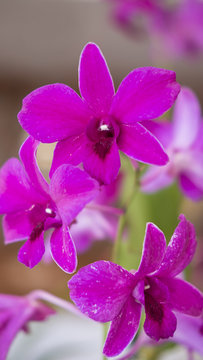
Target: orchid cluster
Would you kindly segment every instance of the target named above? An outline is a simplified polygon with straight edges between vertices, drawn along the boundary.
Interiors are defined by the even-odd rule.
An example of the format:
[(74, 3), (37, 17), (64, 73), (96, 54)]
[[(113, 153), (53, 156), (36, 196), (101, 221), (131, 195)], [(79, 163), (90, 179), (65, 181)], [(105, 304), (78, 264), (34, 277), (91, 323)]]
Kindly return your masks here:
[(203, 49), (203, 26), (202, 22), (203, 10), (203, 4), (201, 0), (177, 0), (173, 1), (167, 0), (105, 0), (112, 8), (111, 18), (116, 25), (126, 33), (132, 37), (138, 38), (141, 36), (146, 35), (150, 40), (153, 50), (155, 42), (161, 50), (169, 56), (177, 57), (188, 56), (193, 58), (201, 54)]
[[(35, 90), (25, 97), (18, 118), (22, 127), (29, 135), (20, 148), (19, 157), (8, 160), (0, 170), (0, 213), (4, 216), (2, 221), (5, 244), (24, 240), (18, 254), (18, 260), (31, 269), (40, 262), (48, 249), (50, 256), (64, 272), (71, 274), (77, 269), (77, 253), (86, 251), (94, 240), (111, 239), (116, 245), (128, 242), (127, 215), (129, 202), (121, 208), (115, 206), (126, 176), (124, 168), (120, 171), (121, 161), (128, 162), (127, 157), (136, 162), (136, 169), (129, 162), (140, 192), (155, 192), (170, 185), (176, 178), (184, 195), (196, 201), (203, 197), (203, 162), (202, 123), (200, 107), (195, 95), (188, 87), (181, 90), (173, 71), (150, 67), (136, 69), (126, 76), (116, 91), (106, 62), (98, 46), (89, 42), (82, 51), (79, 67), (79, 87), (81, 96), (65, 84), (50, 84)], [(92, 319), (104, 323), (111, 321), (103, 352), (106, 357), (118, 356), (131, 342), (138, 333), (138, 339), (130, 349), (128, 358), (138, 350), (136, 342), (143, 338), (142, 344), (170, 340), (184, 344), (202, 354), (203, 350), (200, 339), (202, 331), (203, 294), (183, 278), (182, 272), (192, 260), (197, 244), (194, 226), (181, 214), (180, 221), (174, 232), (168, 245), (164, 233), (152, 222), (147, 223), (141, 260), (138, 268), (129, 269), (129, 265), (124, 266), (121, 259), (114, 257), (113, 261), (101, 260), (81, 268), (68, 283), (71, 298), (76, 306), (67, 301), (58, 299), (41, 291), (37, 291), (22, 297), (0, 294), (0, 359), (5, 360), (13, 339), (20, 330), (28, 331), (27, 322), (44, 320), (55, 312), (39, 300), (44, 300), (78, 314), (82, 313)], [(39, 144), (56, 142), (48, 183), (42, 174), (37, 163), (36, 155)], [(169, 110), (175, 102), (173, 120), (156, 120)], [(141, 317), (142, 309), (145, 315), (144, 328), (145, 335), (141, 330), (142, 324)], [(149, 165), (145, 173), (141, 172), (140, 162)], [(180, 327), (185, 323), (188, 329), (188, 337)], [(45, 233), (49, 230), (48, 244), (45, 244)], [(194, 346), (191, 346), (191, 337), (195, 337)]]

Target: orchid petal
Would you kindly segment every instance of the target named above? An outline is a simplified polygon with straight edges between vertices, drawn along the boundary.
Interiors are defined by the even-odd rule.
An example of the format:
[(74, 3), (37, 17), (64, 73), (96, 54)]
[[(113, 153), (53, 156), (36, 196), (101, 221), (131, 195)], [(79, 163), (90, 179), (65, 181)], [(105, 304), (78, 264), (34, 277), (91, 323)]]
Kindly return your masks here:
[(70, 165), (62, 165), (55, 171), (51, 179), (50, 188), (50, 194), (52, 198), (56, 204), (60, 215), (64, 224), (69, 225), (88, 202), (90, 202), (98, 193), (98, 183), (87, 174), (83, 171)]
[(88, 43), (84, 48), (81, 55), (79, 67), (79, 83), (81, 95), (85, 99), (89, 106), (94, 112), (96, 116), (100, 116), (107, 113), (109, 111), (114, 93), (114, 87), (112, 79), (107, 65), (102, 53), (98, 46), (93, 43)]
[(5, 240), (5, 244), (11, 243), (14, 242), (28, 238), (31, 233), (33, 229), (33, 225), (31, 222), (27, 212), (23, 210), (23, 212), (10, 213), (4, 216), (2, 226), (3, 224), (3, 231)]
[(194, 201), (196, 201), (200, 200), (203, 196), (203, 189), (196, 186), (196, 184), (192, 181), (190, 177), (184, 174), (181, 174), (179, 178), (179, 181), (181, 189), (185, 195), (185, 196), (190, 198)]
[(68, 229), (66, 226), (60, 228), (55, 230), (53, 233), (50, 241), (51, 251), (52, 256), (57, 265), (61, 267), (62, 270), (68, 273), (73, 273), (75, 270), (77, 266), (77, 258), (75, 246)]
[(168, 165), (160, 167), (156, 166), (152, 166), (149, 168), (147, 170), (141, 178), (141, 190), (144, 192), (148, 193), (152, 193), (160, 190), (171, 185), (174, 181), (174, 177), (170, 175), (170, 172), (168, 172)]
[(117, 316), (112, 322), (108, 334), (107, 338), (105, 343), (103, 352), (105, 356), (110, 357), (120, 354), (133, 339), (136, 334), (138, 330), (141, 314), (141, 305), (136, 302), (134, 298), (130, 296)]
[(173, 138), (172, 123), (167, 121), (163, 121), (161, 122), (156, 121), (146, 120), (147, 121), (142, 121), (141, 124), (157, 138), (164, 147), (166, 150), (170, 145), (171, 143)]
[(180, 90), (180, 86), (176, 81), (176, 74), (172, 71), (150, 67), (145, 68), (139, 68), (134, 70), (122, 81), (114, 98), (111, 109), (111, 114), (125, 124), (132, 124), (138, 121), (153, 119), (161, 115), (169, 109), (173, 104)]
[(82, 312), (94, 320), (102, 322), (107, 322), (113, 320), (118, 315), (129, 296), (132, 291), (135, 281), (135, 277), (130, 273), (118, 265), (107, 261), (98, 261), (94, 263), (86, 266), (79, 270), (77, 274), (72, 277), (68, 284), (70, 291), (70, 296), (80, 310)]
[(53, 160), (49, 176), (51, 177), (56, 169), (60, 166), (64, 164), (70, 164), (75, 166), (81, 163), (83, 159), (83, 155), (85, 143), (85, 134), (81, 134), (77, 136), (73, 136), (66, 139), (58, 142), (56, 146), (54, 151)]
[(163, 277), (164, 276), (169, 276), (173, 277), (177, 275), (183, 271), (186, 266), (190, 263), (194, 255), (196, 247), (196, 243), (195, 230), (193, 225), (185, 219), (184, 215), (180, 215), (180, 222), (176, 228), (166, 250), (166, 252), (160, 267), (156, 273), (156, 275)]
[(152, 223), (148, 223), (146, 227), (145, 239), (144, 240), (143, 251), (141, 260), (138, 272), (141, 275), (146, 275), (151, 273), (155, 271), (160, 265), (164, 256), (166, 247), (166, 242), (165, 237), (162, 231), (156, 226)]
[[(20, 331), (27, 322), (33, 311), (33, 310), (30, 306), (30, 308), (24, 304), (19, 304), (21, 305), (17, 305), (17, 312), (14, 314), (10, 313), (10, 317), (9, 317), (4, 325), (0, 329), (0, 347), (1, 351), (0, 358), (1, 360), (5, 360), (7, 357), (8, 352), (11, 345), (18, 332)], [(16, 303), (14, 301), (12, 305), (16, 307)]]
[(110, 148), (108, 153), (103, 157), (105, 158), (98, 156), (100, 155), (96, 153), (94, 149), (94, 143), (89, 142), (86, 147), (85, 149), (84, 158), (83, 162), (84, 168), (91, 176), (98, 180), (101, 184), (105, 184), (105, 185), (109, 184), (113, 181), (114, 181), (116, 177), (118, 174), (120, 166), (120, 158), (118, 149), (117, 145), (114, 141)]
[(119, 149), (129, 156), (135, 159), (145, 163), (160, 165), (165, 165), (168, 161), (168, 156), (165, 152), (162, 146), (156, 138), (144, 127), (141, 124), (137, 123), (133, 125), (124, 125), (122, 124), (119, 138), (118, 139), (118, 145)]
[(19, 160), (15, 158), (11, 158), (4, 164), (0, 170), (0, 214), (22, 211), (31, 207), (34, 201), (35, 203), (37, 198), (40, 203), (41, 198), (37, 191), (33, 188), (32, 188), (28, 178), (22, 165)]
[(178, 278), (165, 278), (165, 279), (161, 281), (165, 282), (165, 283), (169, 290), (170, 294), (169, 300), (168, 301), (170, 305), (170, 307), (177, 311), (181, 312), (188, 315), (197, 316), (201, 315), (201, 314), (203, 310), (203, 294), (196, 288), (189, 283), (185, 281)]
[(87, 107), (74, 90), (63, 84), (50, 84), (36, 89), (24, 98), (22, 108), (18, 115), (19, 122), (25, 131), (26, 131), (36, 139), (44, 142), (49, 143), (64, 139), (69, 136), (80, 134), (84, 129), (85, 125), (88, 121), (90, 113)]
[(203, 355), (203, 347), (202, 336), (203, 318), (201, 317), (198, 318), (190, 316), (185, 315), (180, 313), (176, 313), (177, 321), (177, 327), (173, 337), (173, 341), (181, 344), (192, 350), (197, 352), (202, 355)]
[(197, 138), (200, 126), (201, 118), (201, 108), (197, 98), (191, 90), (187, 88), (183, 88), (180, 93), (178, 97), (174, 107), (173, 124), (173, 148), (183, 149), (187, 148), (194, 143), (195, 139)]
[(37, 149), (39, 145), (39, 142), (35, 140), (31, 137), (28, 137), (23, 144), (20, 149), (19, 154), (21, 160), (28, 175), (31, 182), (36, 189), (41, 192), (46, 196), (49, 191), (49, 186), (48, 184), (42, 175), (36, 161), (36, 155)]
[(20, 249), (18, 255), (18, 261), (19, 261), (31, 269), (32, 268), (38, 264), (41, 260), (45, 251), (45, 249), (43, 237), (43, 231), (40, 235), (33, 240), (28, 239), (25, 243)]
[(145, 305), (146, 313), (146, 317), (144, 325), (144, 329), (147, 335), (153, 339), (157, 341), (160, 339), (166, 339), (173, 336), (174, 333), (176, 329), (177, 321), (175, 316), (171, 310), (164, 305), (159, 303), (158, 302), (154, 300), (152, 296), (147, 295)]

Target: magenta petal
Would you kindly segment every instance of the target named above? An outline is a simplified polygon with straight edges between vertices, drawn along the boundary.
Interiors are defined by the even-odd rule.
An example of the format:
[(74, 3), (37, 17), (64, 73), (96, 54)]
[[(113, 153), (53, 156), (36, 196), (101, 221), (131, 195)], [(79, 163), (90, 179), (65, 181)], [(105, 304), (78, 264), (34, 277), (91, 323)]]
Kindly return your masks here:
[(203, 319), (202, 317), (198, 317), (198, 318), (185, 315), (180, 313), (176, 313), (177, 321), (177, 328), (174, 334), (173, 339), (174, 342), (179, 343), (194, 351), (198, 352), (199, 354), (203, 355), (203, 343), (202, 339)]
[(50, 244), (52, 256), (57, 265), (61, 267), (62, 270), (68, 273), (73, 273), (75, 270), (77, 266), (77, 258), (75, 246), (68, 229), (66, 226), (60, 228), (55, 230), (52, 235), (50, 242)]
[(168, 161), (168, 156), (165, 152), (162, 146), (156, 138), (144, 127), (138, 123), (133, 125), (121, 125), (121, 129), (120, 134), (118, 140), (118, 145), (119, 149), (132, 158), (140, 161), (146, 163), (158, 165), (165, 165)]
[(60, 166), (64, 164), (78, 165), (82, 162), (84, 149), (85, 141), (86, 138), (84, 134), (80, 134), (82, 135), (74, 136), (70, 137), (64, 140), (58, 142), (56, 146), (54, 151), (53, 160), (49, 176), (51, 177), (56, 169)]
[(185, 219), (184, 215), (180, 215), (180, 222), (176, 228), (172, 237), (169, 243), (163, 260), (160, 267), (156, 273), (156, 275), (161, 276), (169, 276), (173, 277), (177, 275), (182, 272), (185, 268), (191, 261), (195, 252), (196, 246), (196, 239), (194, 226), (188, 221)]
[(49, 191), (49, 186), (48, 184), (42, 175), (36, 161), (36, 155), (37, 149), (39, 145), (39, 142), (35, 140), (31, 137), (28, 137), (23, 144), (20, 149), (19, 154), (21, 160), (33, 186), (39, 191), (43, 193), (45, 193), (45, 197)]
[(109, 111), (114, 93), (114, 87), (112, 79), (108, 68), (105, 60), (102, 53), (98, 46), (93, 43), (88, 43), (84, 48), (81, 55), (79, 69), (79, 81), (80, 91), (82, 96), (87, 102), (90, 108), (94, 111), (95, 115), (99, 116), (105, 114)]
[(76, 135), (80, 133), (84, 128), (89, 118), (90, 114), (88, 108), (74, 90), (63, 84), (50, 84), (36, 89), (24, 98), (22, 108), (18, 115), (19, 122), (25, 131), (26, 131), (36, 139), (45, 142), (49, 143), (64, 139), (69, 136)]
[(71, 298), (82, 312), (94, 320), (102, 322), (107, 322), (113, 320), (118, 315), (129, 296), (135, 284), (135, 277), (130, 273), (118, 265), (107, 261), (98, 261), (80, 269), (76, 275), (74, 275), (68, 283)]
[(150, 305), (149, 310), (146, 306), (146, 317), (144, 325), (144, 329), (147, 335), (153, 339), (157, 341), (160, 339), (166, 339), (173, 336), (174, 333), (176, 329), (177, 321), (175, 316), (171, 310), (164, 305), (156, 302), (153, 302), (153, 298), (150, 298)]
[(105, 356), (110, 357), (115, 356), (121, 353), (133, 339), (137, 332), (139, 325), (141, 314), (141, 305), (137, 303), (133, 297), (129, 296), (128, 300), (126, 302), (117, 317), (112, 321), (104, 347), (103, 352)]
[(188, 315), (197, 316), (201, 315), (201, 314), (203, 310), (203, 296), (201, 292), (193, 286), (187, 282), (178, 278), (165, 278), (164, 281), (169, 290), (170, 294), (169, 303), (171, 307), (172, 308), (177, 311), (181, 312)]
[(111, 109), (112, 114), (123, 123), (132, 124), (137, 121), (153, 119), (160, 116), (172, 106), (180, 90), (180, 86), (176, 81), (176, 74), (172, 71), (162, 69), (146, 67), (147, 68), (139, 68), (133, 71), (122, 81), (114, 98)]
[(93, 179), (89, 175), (83, 171), (70, 165), (62, 165), (56, 170), (51, 179), (50, 188), (50, 193), (52, 198), (56, 204), (60, 215), (64, 223), (68, 225), (74, 220), (78, 213), (82, 210), (85, 205), (96, 197), (98, 193), (98, 183)]
[(155, 136), (160, 142), (164, 147), (165, 149), (169, 147), (172, 141), (173, 135), (172, 123), (164, 120), (165, 121), (160, 122), (156, 121), (146, 120), (147, 121), (143, 121), (140, 123)]
[(25, 265), (30, 268), (32, 268), (40, 262), (42, 258), (45, 251), (45, 249), (43, 237), (43, 231), (40, 235), (33, 240), (28, 239), (25, 243), (20, 249), (18, 255), (18, 261), (19, 261)]
[(166, 242), (165, 237), (162, 231), (156, 226), (152, 223), (148, 223), (146, 229), (145, 237), (144, 241), (142, 257), (138, 271), (138, 273), (142, 275), (146, 275), (151, 273), (155, 271), (160, 265), (164, 256), (166, 247)]
[(14, 212), (23, 210), (28, 209), (39, 196), (36, 193), (34, 189), (31, 189), (31, 184), (30, 184), (23, 167), (17, 158), (12, 158), (5, 163), (0, 170), (0, 214)]
[(5, 242), (6, 244), (21, 240), (28, 238), (31, 233), (33, 229), (33, 225), (30, 221), (28, 214), (24, 211), (25, 212), (21, 212), (11, 213), (4, 216), (2, 226), (3, 224), (3, 230)]
[(144, 192), (148, 193), (152, 193), (160, 190), (171, 185), (173, 183), (174, 179), (174, 178), (170, 173), (168, 166), (164, 166), (152, 166), (148, 169), (147, 170), (141, 178), (141, 190)]
[(86, 146), (85, 151), (84, 158), (83, 162), (84, 168), (90, 175), (96, 179), (102, 184), (108, 185), (109, 184), (113, 182), (118, 174), (120, 166), (120, 157), (117, 145), (114, 141), (109, 151), (105, 156), (106, 157), (102, 158), (95, 152), (93, 143), (89, 142)]
[(174, 107), (173, 124), (173, 147), (177, 149), (182, 148), (184, 149), (188, 147), (193, 144), (198, 135), (201, 119), (201, 108), (197, 98), (195, 94), (191, 90), (187, 88), (183, 88), (180, 93), (178, 97)]
[(186, 197), (188, 197), (195, 201), (201, 200), (201, 199), (203, 196), (203, 189), (198, 187), (190, 178), (190, 177), (184, 174), (181, 174), (179, 178), (179, 182), (181, 189)]

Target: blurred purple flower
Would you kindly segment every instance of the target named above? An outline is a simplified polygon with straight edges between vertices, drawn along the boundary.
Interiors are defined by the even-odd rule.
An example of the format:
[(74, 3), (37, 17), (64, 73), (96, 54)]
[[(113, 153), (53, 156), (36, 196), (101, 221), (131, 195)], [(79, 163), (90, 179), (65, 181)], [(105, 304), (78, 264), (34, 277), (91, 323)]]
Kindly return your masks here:
[(104, 354), (107, 356), (114, 356), (119, 354), (132, 340), (137, 332), (139, 326), (142, 306), (144, 306), (146, 315), (144, 326), (145, 333), (154, 340), (165, 339), (172, 337), (176, 329), (176, 317), (172, 310), (193, 316), (199, 316), (203, 309), (203, 296), (196, 288), (185, 281), (177, 277), (190, 262), (194, 254), (196, 246), (195, 231), (193, 225), (189, 222), (181, 214), (179, 226), (177, 226), (168, 246), (166, 246), (166, 241), (163, 233), (153, 223), (148, 223), (144, 242), (142, 258), (139, 267), (137, 271), (129, 272), (118, 265), (107, 261), (99, 261), (80, 269), (78, 273), (72, 277), (68, 284), (70, 291), (70, 297), (84, 314), (97, 321), (104, 322), (112, 321), (111, 325), (104, 348)]
[(50, 184), (45, 181), (37, 165), (35, 155), (39, 143), (30, 136), (22, 146), (19, 153), (22, 163), (18, 159), (14, 158), (7, 161), (0, 170), (0, 214), (6, 214), (3, 219), (3, 229), (6, 244), (26, 239), (27, 240), (18, 253), (18, 260), (27, 266), (31, 268), (38, 264), (42, 257), (45, 251), (44, 242), (44, 232), (49, 229), (54, 228), (50, 241), (51, 254), (56, 263), (66, 272), (71, 273), (76, 269), (77, 261), (75, 246), (70, 234), (68, 227), (85, 205), (93, 199), (98, 193), (98, 186), (97, 182), (89, 177), (85, 172), (70, 165), (64, 165), (59, 167), (53, 175)]
[(203, 24), (202, 20), (203, 16), (203, 4), (201, 0), (178, 0), (172, 4), (168, 1), (158, 0), (105, 0), (111, 4), (113, 8), (112, 13), (112, 19), (119, 27), (126, 31), (129, 35), (138, 37), (140, 33), (146, 33), (151, 40), (152, 49), (157, 42), (158, 49), (153, 48), (154, 52), (160, 48), (171, 57), (188, 56), (194, 56), (203, 52)]
[[(194, 359), (191, 355), (192, 352), (195, 352), (203, 356), (203, 316), (195, 317), (175, 312), (175, 314), (177, 321), (177, 325), (176, 329), (172, 338), (167, 340), (163, 340), (158, 343), (161, 345), (167, 342), (171, 341), (171, 342), (185, 346), (188, 351), (188, 360)], [(156, 342), (146, 335), (146, 333), (142, 330), (139, 335), (139, 336), (135, 342), (124, 356), (118, 359), (121, 360), (125, 360), (130, 359), (136, 354), (137, 354), (142, 347), (151, 346), (157, 346), (157, 342)]]
[(184, 195), (194, 200), (198, 200), (202, 198), (203, 194), (203, 123), (201, 113), (200, 105), (196, 96), (190, 89), (183, 88), (178, 98), (174, 107), (173, 121), (171, 123), (151, 122), (145, 122), (145, 126), (160, 140), (167, 152), (169, 157), (169, 161), (167, 165), (162, 167), (150, 166), (150, 167), (143, 176), (141, 180), (141, 189), (145, 192), (154, 192), (170, 185), (177, 177), (181, 189)]
[(56, 313), (55, 311), (46, 305), (45, 305), (39, 301), (34, 299), (30, 296), (17, 296), (2, 294), (0, 294), (0, 360), (6, 360), (9, 349), (14, 339), (18, 333), (22, 330), (26, 332), (29, 332), (28, 323), (31, 321), (42, 321), (51, 315)]
[(77, 165), (82, 162), (85, 170), (103, 184), (110, 184), (116, 177), (120, 167), (119, 149), (127, 155), (142, 162), (159, 165), (167, 164), (168, 158), (158, 140), (142, 125), (142, 121), (156, 118), (169, 109), (173, 104), (179, 92), (180, 88), (173, 71), (148, 67), (135, 69), (124, 79), (115, 94), (113, 82), (105, 60), (99, 48), (94, 43), (90, 43), (85, 46), (80, 57), (79, 74), (79, 85), (82, 99), (69, 87), (63, 84), (52, 84), (37, 89), (24, 98), (22, 108), (18, 115), (19, 122), (26, 131), (39, 141), (49, 143), (57, 141), (50, 176), (59, 165), (66, 163)]
[(98, 196), (79, 213), (75, 220), (71, 225), (71, 233), (74, 239), (75, 244), (78, 254), (88, 250), (89, 247), (96, 241), (109, 240), (114, 241), (117, 232), (118, 218), (122, 213), (122, 209), (112, 207), (111, 205), (117, 201), (122, 183), (122, 176), (123, 175), (119, 174), (115, 181), (108, 185), (102, 187), (100, 192)]

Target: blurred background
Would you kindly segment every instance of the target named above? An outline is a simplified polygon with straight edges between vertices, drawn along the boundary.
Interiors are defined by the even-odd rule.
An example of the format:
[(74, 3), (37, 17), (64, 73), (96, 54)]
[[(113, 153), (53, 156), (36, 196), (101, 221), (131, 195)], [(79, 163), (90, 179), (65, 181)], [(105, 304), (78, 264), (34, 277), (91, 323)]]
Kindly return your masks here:
[[(102, 50), (110, 68), (116, 88), (126, 74), (136, 67), (145, 66), (153, 66), (164, 67), (176, 71), (178, 81), (183, 85), (191, 87), (198, 96), (203, 108), (203, 77), (202, 56), (192, 60), (184, 59), (168, 60), (164, 57), (151, 56), (149, 50), (149, 40), (145, 38), (136, 39), (128, 37), (111, 23), (109, 13), (109, 8), (106, 1), (90, 0), (0, 0), (0, 162), (1, 166), (9, 157), (18, 156), (19, 147), (26, 135), (20, 127), (17, 120), (17, 114), (21, 107), (23, 97), (36, 88), (49, 83), (60, 82), (67, 84), (78, 91), (77, 77), (79, 56), (84, 45), (89, 41), (96, 42)], [(69, 277), (54, 264), (47, 265), (42, 263), (31, 271), (17, 261), (17, 252), (20, 247), (20, 243), (4, 246), (1, 233), (0, 246), (0, 292), (20, 294), (24, 294), (35, 288), (41, 288), (63, 297), (67, 297), (67, 288), (66, 284)], [(184, 200), (183, 208), (184, 212), (195, 225), (199, 236), (203, 238), (203, 224), (202, 220), (203, 202), (193, 203), (188, 200)], [(79, 257), (79, 267), (93, 261), (109, 257), (111, 244), (104, 242), (95, 243), (89, 252)], [(48, 172), (53, 147), (43, 146), (39, 152), (39, 162), (44, 172)], [(194, 261), (197, 273), (194, 281), (200, 287), (203, 266), (202, 262), (203, 246), (199, 245), (198, 258)]]

